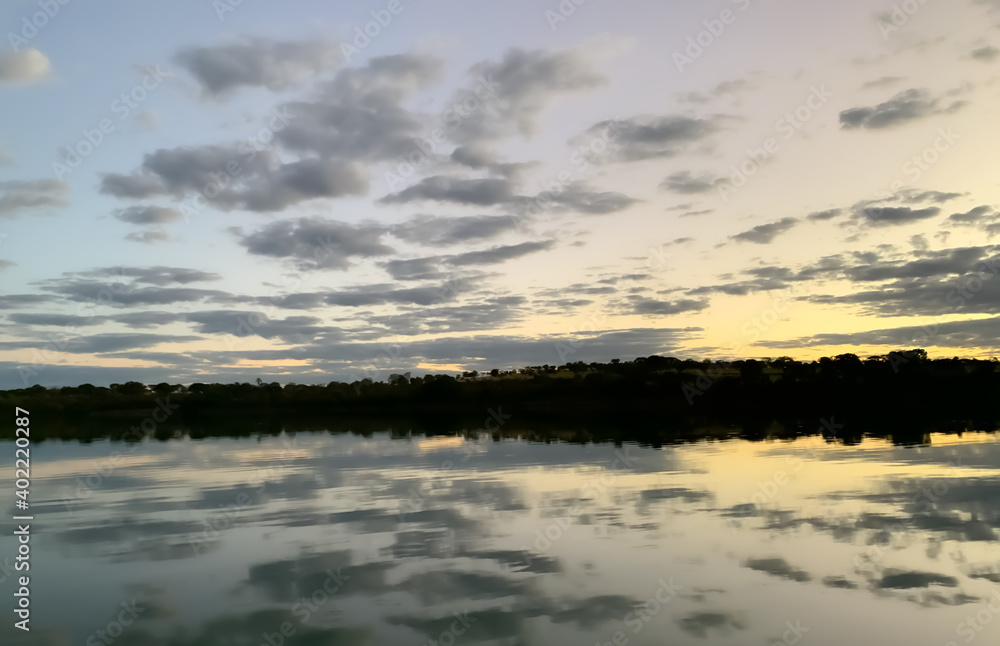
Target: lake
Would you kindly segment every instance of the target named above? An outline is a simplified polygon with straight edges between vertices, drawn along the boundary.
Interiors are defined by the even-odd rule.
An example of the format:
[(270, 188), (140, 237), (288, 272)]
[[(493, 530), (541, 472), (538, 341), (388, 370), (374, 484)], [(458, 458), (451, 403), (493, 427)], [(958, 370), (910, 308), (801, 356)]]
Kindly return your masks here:
[[(851, 446), (814, 435), (788, 440), (710, 439), (652, 447), (636, 444), (544, 442), (474, 433), (461, 436), (300, 432), (246, 437), (149, 439), (136, 443), (49, 440), (32, 445), (31, 536), (31, 633), (14, 630), (10, 611), (0, 630), (1, 644), (156, 646), (365, 644), (678, 645), (927, 645), (1000, 644), (1000, 446), (994, 433), (932, 434), (914, 447), (871, 436)], [(18, 549), (10, 519), (0, 541), (4, 597), (8, 608), (17, 585), (11, 566)], [(2, 455), (5, 482), (13, 476), (14, 446), (7, 440)], [(16, 514), (10, 494), (8, 519)]]

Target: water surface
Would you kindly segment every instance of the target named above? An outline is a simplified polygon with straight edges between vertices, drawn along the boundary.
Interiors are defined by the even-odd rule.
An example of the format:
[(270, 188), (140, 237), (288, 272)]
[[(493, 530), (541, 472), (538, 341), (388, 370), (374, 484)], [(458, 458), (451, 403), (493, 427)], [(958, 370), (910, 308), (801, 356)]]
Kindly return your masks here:
[[(46, 441), (32, 447), (31, 636), (13, 630), (11, 614), (0, 629), (0, 644), (224, 645), (229, 644), (510, 644), (759, 645), (803, 643), (812, 646), (998, 643), (1000, 602), (1000, 444), (993, 434), (932, 435), (928, 446), (902, 447), (874, 438), (850, 447), (814, 436), (782, 441), (704, 441), (653, 448), (636, 445), (545, 443), (511, 439), (316, 432), (245, 438), (176, 439), (135, 443)], [(0, 559), (14, 557), (10, 520), (0, 542)], [(13, 445), (6, 441), (2, 453), (4, 478), (12, 474)], [(6, 599), (14, 593), (14, 575), (0, 583)]]

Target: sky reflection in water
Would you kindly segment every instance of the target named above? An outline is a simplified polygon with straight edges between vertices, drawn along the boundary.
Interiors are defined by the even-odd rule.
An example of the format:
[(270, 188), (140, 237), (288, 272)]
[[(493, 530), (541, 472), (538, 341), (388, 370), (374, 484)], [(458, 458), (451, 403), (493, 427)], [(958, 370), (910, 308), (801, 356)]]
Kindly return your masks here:
[[(323, 644), (486, 644), (762, 644), (997, 644), (1000, 604), (1000, 444), (992, 434), (932, 435), (930, 446), (904, 448), (876, 438), (848, 447), (809, 437), (791, 441), (714, 441), (654, 448), (441, 437), (300, 433), (293, 436), (148, 442), (142, 444), (46, 442), (33, 447), (32, 632), (27, 637), (4, 621), (2, 644), (100, 644), (99, 629), (118, 646), (241, 644)], [(134, 598), (138, 616), (126, 627), (115, 624)], [(9, 530), (0, 539), (0, 559), (16, 554)], [(13, 575), (0, 584), (8, 600), (15, 590)], [(124, 453), (103, 476), (112, 450)]]

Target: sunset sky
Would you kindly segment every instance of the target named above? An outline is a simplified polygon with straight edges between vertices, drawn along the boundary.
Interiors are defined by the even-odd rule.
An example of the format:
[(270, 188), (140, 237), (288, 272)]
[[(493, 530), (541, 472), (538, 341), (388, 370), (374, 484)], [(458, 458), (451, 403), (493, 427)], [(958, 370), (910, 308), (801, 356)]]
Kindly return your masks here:
[(337, 4), (315, 0), (176, 0), (172, 3), (20, 1), (0, 6), (0, 282), (0, 388), (121, 382), (268, 381), (311, 383), (416, 374), (666, 355), (703, 359), (881, 353), (922, 346), (933, 356), (994, 357), (1000, 347), (1000, 184), (994, 141), (1000, 97), (1000, 0), (794, 2), (790, 0), (713, 0), (708, 2), (373, 0)]

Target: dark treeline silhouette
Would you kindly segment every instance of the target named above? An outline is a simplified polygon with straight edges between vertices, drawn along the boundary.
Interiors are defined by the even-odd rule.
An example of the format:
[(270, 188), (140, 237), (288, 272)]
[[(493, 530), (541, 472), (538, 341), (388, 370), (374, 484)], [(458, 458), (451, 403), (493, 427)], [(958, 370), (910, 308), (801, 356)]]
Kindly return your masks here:
[(331, 415), (355, 419), (429, 415), (426, 427), (442, 427), (447, 416), (456, 430), (482, 427), (492, 432), (515, 418), (535, 424), (583, 419), (606, 428), (621, 422), (634, 431), (647, 422), (662, 429), (667, 423), (679, 428), (705, 428), (717, 423), (738, 425), (751, 437), (765, 433), (766, 420), (783, 420), (782, 428), (827, 431), (851, 436), (875, 432), (887, 424), (921, 436), (927, 423), (956, 428), (994, 429), (1000, 414), (1000, 364), (997, 360), (929, 359), (925, 350), (915, 349), (862, 359), (850, 353), (803, 363), (789, 358), (711, 362), (653, 356), (607, 363), (578, 362), (456, 375), (392, 375), (387, 382), (365, 380), (314, 385), (263, 383), (207, 384), (146, 384), (130, 382), (102, 387), (86, 384), (77, 387), (47, 388), (40, 386), (0, 392), (0, 402), (72, 421), (49, 424), (51, 430), (81, 425), (81, 418), (104, 420), (114, 416), (153, 419), (160, 435), (176, 424), (183, 424), (193, 432), (205, 419), (218, 426), (220, 419), (236, 415), (246, 429), (244, 414), (276, 420), (278, 429), (291, 417), (326, 419), (315, 427), (329, 426)]

